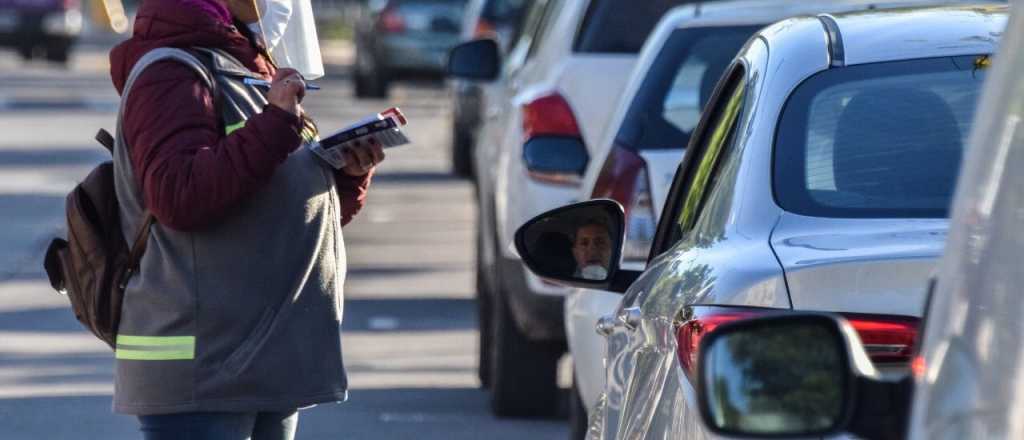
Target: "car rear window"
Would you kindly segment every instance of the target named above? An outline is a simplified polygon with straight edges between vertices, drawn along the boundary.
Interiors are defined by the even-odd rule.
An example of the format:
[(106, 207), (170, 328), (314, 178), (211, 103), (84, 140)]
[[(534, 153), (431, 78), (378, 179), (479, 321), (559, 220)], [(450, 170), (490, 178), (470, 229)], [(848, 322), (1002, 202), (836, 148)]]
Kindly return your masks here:
[(739, 26), (735, 27), (710, 27), (679, 29), (673, 32), (653, 62), (631, 103), (616, 138), (617, 145), (631, 150), (650, 149), (681, 149), (685, 147), (693, 130), (699, 121), (700, 114), (722, 74), (748, 39), (758, 30), (760, 26)]
[(649, 0), (637, 1), (615, 0), (592, 0), (587, 10), (574, 43), (574, 51), (586, 53), (612, 53), (633, 54), (638, 53), (646, 39), (662, 16), (673, 7), (692, 2), (696, 0)]
[(803, 82), (790, 97), (781, 116), (775, 144), (773, 182), (775, 197), (784, 209), (798, 214), (821, 217), (942, 218), (947, 216), (963, 153), (984, 76), (982, 57), (935, 58), (852, 66), (824, 71)]

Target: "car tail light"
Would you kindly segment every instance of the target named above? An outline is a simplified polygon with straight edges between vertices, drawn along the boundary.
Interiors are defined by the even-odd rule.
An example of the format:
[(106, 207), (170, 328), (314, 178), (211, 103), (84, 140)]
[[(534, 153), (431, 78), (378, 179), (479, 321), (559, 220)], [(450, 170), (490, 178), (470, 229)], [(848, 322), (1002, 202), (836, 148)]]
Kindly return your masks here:
[(610, 198), (625, 206), (626, 232), (622, 258), (623, 262), (646, 262), (656, 229), (657, 220), (655, 216), (646, 162), (635, 152), (620, 145), (614, 145), (597, 179), (591, 198)]
[(406, 25), (404, 19), (393, 6), (387, 6), (381, 13), (378, 20), (379, 28), (383, 31), (389, 33), (403, 33), (406, 29)]
[(578, 186), (589, 159), (589, 155), (584, 144), (574, 113), (566, 100), (559, 93), (552, 93), (533, 100), (522, 107), (523, 130), (524, 136), (523, 158), (529, 177), (536, 181), (548, 184)]
[(474, 31), (473, 35), (474, 39), (486, 38), (493, 38), (497, 36), (497, 31), (495, 26), (489, 21), (481, 17), (477, 22)]
[(908, 363), (912, 361), (916, 345), (920, 320), (915, 317), (883, 315), (853, 314), (842, 314), (857, 332), (865, 349), (874, 363)]
[(566, 100), (559, 93), (552, 93), (536, 99), (524, 105), (522, 111), (524, 135), (527, 141), (538, 136), (550, 136), (581, 137), (574, 113)]
[[(875, 364), (898, 363), (906, 363), (911, 361), (916, 342), (919, 320), (913, 317), (882, 315), (854, 314), (842, 314), (857, 332), (867, 352)], [(686, 373), (691, 376), (696, 372), (700, 342), (704, 336), (719, 326), (739, 320), (786, 312), (786, 310), (760, 308), (707, 306), (692, 306), (686, 320), (676, 326), (677, 354), (681, 365)]]

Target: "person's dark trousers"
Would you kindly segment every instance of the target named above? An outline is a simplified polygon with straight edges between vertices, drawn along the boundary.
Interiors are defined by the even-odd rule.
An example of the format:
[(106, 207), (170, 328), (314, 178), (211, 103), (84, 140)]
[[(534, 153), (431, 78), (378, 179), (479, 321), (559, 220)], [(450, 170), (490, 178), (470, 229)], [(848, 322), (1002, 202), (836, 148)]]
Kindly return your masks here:
[(294, 410), (283, 412), (227, 413), (223, 412), (199, 413), (186, 413), (146, 416), (139, 416), (142, 432), (145, 440), (294, 440), (298, 418), (298, 412)]

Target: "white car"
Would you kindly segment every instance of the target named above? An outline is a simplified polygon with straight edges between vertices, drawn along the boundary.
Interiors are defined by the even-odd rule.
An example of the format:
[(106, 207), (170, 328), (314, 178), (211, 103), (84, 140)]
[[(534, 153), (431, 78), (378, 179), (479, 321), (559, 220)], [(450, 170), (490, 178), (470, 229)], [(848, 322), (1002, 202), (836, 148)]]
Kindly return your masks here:
[(526, 270), (511, 244), (516, 228), (535, 214), (577, 200), (582, 175), (609, 118), (641, 46), (661, 16), (672, 7), (689, 0), (647, 0), (638, 3), (619, 0), (536, 0), (527, 12), (520, 37), (502, 64), (499, 47), (488, 39), (463, 44), (452, 51), (449, 66), (452, 75), (472, 79), (502, 79), (500, 90), (488, 101), (476, 139), (475, 160), (478, 195), (478, 294), (481, 335), (480, 381), (492, 391), (492, 407), (498, 415), (551, 415), (558, 407), (557, 362), (566, 350), (562, 310), (565, 288), (546, 283)]
[[(571, 285), (625, 292), (614, 315), (597, 323), (608, 339), (605, 392), (593, 410), (591, 434), (599, 438), (702, 438), (713, 435), (700, 427), (695, 389), (697, 349), (702, 337), (719, 325), (745, 318), (796, 311), (830, 311), (844, 314), (864, 338), (872, 358), (886, 374), (904, 373), (910, 361), (924, 302), (926, 280), (943, 248), (949, 203), (988, 57), (995, 49), (1005, 21), (1005, 8), (978, 6), (888, 9), (880, 5), (870, 10), (803, 16), (778, 22), (758, 32), (731, 63), (707, 105), (673, 183), (652, 246), (652, 259), (642, 273), (621, 266), (626, 221), (621, 204), (607, 199), (579, 203), (538, 216), (518, 230), (516, 245), (529, 268), (547, 279)], [(572, 257), (565, 261), (547, 255), (548, 237), (558, 234), (571, 238)], [(605, 231), (603, 253), (595, 251), (593, 242)], [(589, 268), (600, 255), (604, 273)], [(793, 339), (786, 341), (798, 351), (804, 341)], [(587, 270), (565, 271), (573, 263)]]
[[(699, 397), (702, 415), (708, 429), (731, 438), (809, 438), (849, 432), (867, 440), (899, 440), (1024, 439), (1024, 389), (1020, 386), (1024, 371), (1024, 350), (1020, 344), (1024, 331), (1020, 318), (1024, 303), (1020, 288), (1024, 283), (1021, 260), (1024, 255), (1024, 174), (1013, 171), (1024, 165), (1024, 132), (1022, 128), (1024, 93), (1024, 11), (1014, 9), (999, 54), (993, 59), (959, 178), (947, 246), (931, 288), (924, 319), (923, 342), (915, 358), (911, 375), (896, 381), (881, 379), (870, 363), (863, 362), (866, 354), (862, 342), (844, 319), (833, 315), (780, 316), (739, 322), (712, 332), (702, 347)], [(769, 365), (788, 334), (801, 333), (807, 342), (786, 363), (802, 367), (796, 373), (815, 380), (795, 380), (767, 369), (744, 368), (740, 366)], [(735, 406), (743, 400), (757, 405)], [(979, 63), (979, 70), (987, 70), (987, 63)]]

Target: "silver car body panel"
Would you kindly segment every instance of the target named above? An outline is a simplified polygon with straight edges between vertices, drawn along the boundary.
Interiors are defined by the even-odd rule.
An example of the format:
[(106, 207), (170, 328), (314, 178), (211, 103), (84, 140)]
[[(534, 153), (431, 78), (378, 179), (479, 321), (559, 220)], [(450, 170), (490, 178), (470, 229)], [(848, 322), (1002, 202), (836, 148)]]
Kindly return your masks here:
[[(624, 324), (636, 312), (641, 319), (637, 326), (618, 325), (607, 338), (606, 388), (593, 419), (601, 424), (591, 438), (621, 439), (714, 438), (703, 428), (696, 406), (696, 396), (676, 357), (675, 322), (687, 305), (739, 305), (781, 308), (791, 308), (783, 267), (790, 270), (801, 291), (792, 304), (802, 308), (804, 304), (829, 310), (895, 312), (880, 308), (884, 300), (903, 314), (919, 315), (921, 291), (913, 287), (914, 279), (921, 287), (939, 251), (945, 221), (895, 220), (848, 220), (844, 222), (794, 216), (783, 211), (774, 201), (771, 182), (772, 149), (778, 117), (789, 95), (804, 80), (832, 65), (828, 37), (819, 17), (803, 17), (784, 20), (766, 28), (747, 44), (738, 58), (746, 67), (747, 92), (733, 147), (740, 156), (726, 215), (702, 223), (665, 253), (655, 258), (637, 281), (627, 290), (616, 312)], [(904, 15), (897, 28), (878, 29), (861, 24), (862, 13), (834, 15), (845, 41), (852, 46), (868, 31), (877, 44), (889, 45), (884, 55), (872, 58), (854, 54), (849, 63), (898, 59), (913, 50), (913, 59), (993, 52), (995, 45), (962, 44), (965, 35), (993, 32), (1000, 13), (988, 8), (964, 8), (948, 17), (946, 12), (905, 9), (870, 13)], [(826, 276), (836, 276), (823, 269), (829, 264), (846, 265), (844, 270), (863, 271), (870, 279), (871, 307), (854, 301), (857, 291), (840, 294), (837, 285), (823, 295), (813, 295)], [(951, 26), (954, 19), (958, 30), (934, 37), (927, 48), (911, 41), (920, 28)], [(832, 250), (809, 249), (806, 243)], [(773, 242), (781, 249), (778, 258), (772, 247)], [(868, 281), (856, 275), (846, 279)], [(885, 287), (878, 280), (892, 281)]]
[(806, 310), (922, 316), (926, 284), (922, 282), (932, 273), (944, 246), (949, 221), (942, 219), (840, 219), (808, 217), (785, 213), (772, 235), (772, 245), (785, 271), (793, 309)]
[(915, 378), (914, 392), (908, 438), (915, 440), (976, 439), (1009, 439), (1024, 438), (1024, 335), (1024, 296), (1020, 293), (1024, 282), (1024, 174), (1018, 171), (1024, 164), (1024, 72), (1024, 12), (1016, 5), (1000, 50), (986, 83), (969, 142), (971, 147), (964, 160), (953, 209), (947, 250), (939, 264), (937, 281), (925, 319), (922, 351), (925, 366)]

